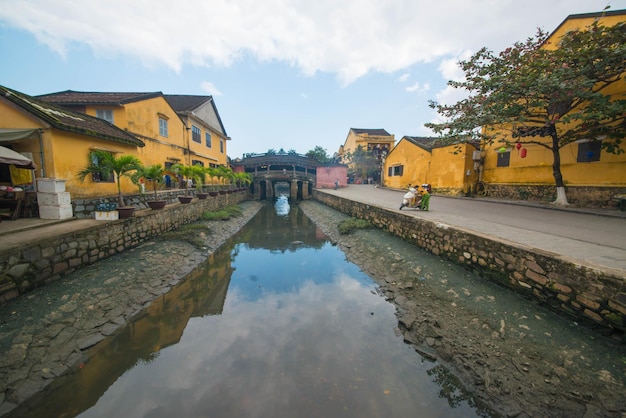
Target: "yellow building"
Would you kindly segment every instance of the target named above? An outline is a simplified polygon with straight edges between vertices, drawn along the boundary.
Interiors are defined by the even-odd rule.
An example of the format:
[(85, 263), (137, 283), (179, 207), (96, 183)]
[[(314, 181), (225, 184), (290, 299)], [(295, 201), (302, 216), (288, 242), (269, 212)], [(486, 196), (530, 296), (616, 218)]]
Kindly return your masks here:
[[(483, 180), (487, 185), (490, 195), (499, 197), (550, 200), (554, 198), (553, 156), (552, 151), (535, 142), (548, 142), (552, 139), (548, 136), (539, 136), (515, 138), (510, 135), (504, 137), (509, 145), (497, 143), (483, 145)], [(619, 155), (609, 153), (601, 149), (601, 142), (584, 139), (566, 145), (560, 149), (560, 166), (570, 203), (592, 206), (614, 206), (610, 199), (616, 194), (626, 193), (626, 152)], [(581, 14), (568, 16), (549, 37), (544, 48), (557, 48), (559, 39), (569, 31), (586, 28), (596, 20), (607, 27), (626, 22), (626, 10), (598, 13)], [(626, 96), (626, 80), (623, 76), (620, 81), (608, 87), (606, 93), (617, 99), (624, 100)], [(556, 129), (562, 129), (565, 125), (558, 124)]]
[(478, 163), (473, 160), (479, 158), (477, 152), (479, 153), (477, 144), (467, 143), (441, 146), (436, 138), (404, 136), (385, 158), (384, 163), (384, 176), (382, 184), (386, 187), (404, 189), (411, 185), (430, 184), (435, 192), (442, 194), (456, 195), (468, 193), (470, 189), (478, 180)]
[(166, 168), (174, 164), (212, 166), (227, 165), (227, 136), (213, 100), (212, 96), (172, 95), (164, 95), (160, 92), (147, 93), (119, 92), (79, 92), (70, 90), (38, 96), (39, 99), (79, 112), (99, 117), (135, 135), (146, 143), (146, 147), (137, 154), (144, 165), (163, 164)]
[[(382, 159), (393, 147), (395, 143), (394, 135), (389, 134), (385, 129), (368, 129), (350, 128), (348, 135), (344, 143), (340, 148), (336, 156), (339, 163), (347, 164), (349, 167), (349, 171), (354, 168), (354, 164), (349, 160), (349, 155), (355, 152), (359, 147), (363, 150), (369, 152), (382, 164)], [(359, 180), (364, 181), (367, 179), (360, 179)]]
[(227, 165), (227, 141), (229, 140), (212, 96), (182, 95), (165, 95), (166, 99), (182, 120), (189, 132), (188, 149), (189, 158), (186, 165), (199, 165), (207, 167), (216, 167), (222, 165)]
[[(113, 180), (99, 183), (95, 188), (90, 180), (82, 182), (76, 177), (76, 173), (87, 165), (89, 153), (94, 150), (106, 150), (116, 154), (139, 154), (144, 147), (144, 143), (132, 134), (101, 119), (72, 111), (41, 101), (35, 98), (0, 85), (0, 140), (0, 144), (28, 156), (33, 161), (36, 168), (32, 174), (18, 178), (4, 165), (0, 166), (0, 183), (22, 186), (27, 190), (34, 190), (33, 176), (66, 180), (65, 189), (74, 197), (113, 195), (118, 191)], [(128, 181), (123, 181), (124, 190), (136, 192), (137, 188)]]
[[(177, 163), (185, 165), (219, 166), (227, 164), (227, 135), (211, 96), (164, 95), (160, 93), (78, 92), (71, 90), (34, 97), (3, 87), (0, 113), (0, 128), (5, 130), (3, 145), (10, 144), (14, 150), (33, 157), (37, 168), (36, 176), (57, 178), (66, 180), (65, 187), (73, 199), (116, 195), (117, 189), (113, 178), (104, 180), (88, 177), (82, 182), (75, 174), (89, 164), (89, 153), (94, 150), (103, 150), (118, 155), (136, 155), (144, 165), (162, 164), (165, 168)], [(137, 193), (137, 186), (124, 176), (121, 180), (122, 193)], [(29, 133), (23, 131), (22, 137), (9, 136), (9, 130), (34, 130)], [(11, 183), (7, 169), (0, 182)]]

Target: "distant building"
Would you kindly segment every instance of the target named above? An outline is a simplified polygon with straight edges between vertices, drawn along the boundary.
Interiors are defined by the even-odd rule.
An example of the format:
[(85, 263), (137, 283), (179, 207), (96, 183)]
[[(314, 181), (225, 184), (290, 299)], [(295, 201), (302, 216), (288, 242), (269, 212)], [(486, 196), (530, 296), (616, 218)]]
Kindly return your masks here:
[[(359, 147), (364, 151), (371, 153), (374, 158), (378, 161), (379, 168), (382, 168), (382, 161), (384, 157), (393, 147), (395, 143), (394, 135), (390, 134), (384, 129), (370, 129), (350, 128), (348, 135), (344, 143), (339, 149), (336, 156), (339, 163), (347, 164), (350, 172), (356, 165), (350, 160), (349, 155), (355, 153)], [(380, 179), (380, 174), (377, 169), (374, 175), (376, 181)], [(364, 178), (359, 181), (368, 181)]]
[(387, 187), (405, 189), (410, 185), (414, 186), (428, 183), (436, 193), (455, 195), (468, 193), (470, 189), (478, 180), (479, 175), (477, 162), (472, 159), (477, 158), (478, 144), (469, 143), (450, 145), (439, 145), (437, 138), (425, 137), (404, 136), (385, 158), (383, 170), (384, 175), (382, 184)]

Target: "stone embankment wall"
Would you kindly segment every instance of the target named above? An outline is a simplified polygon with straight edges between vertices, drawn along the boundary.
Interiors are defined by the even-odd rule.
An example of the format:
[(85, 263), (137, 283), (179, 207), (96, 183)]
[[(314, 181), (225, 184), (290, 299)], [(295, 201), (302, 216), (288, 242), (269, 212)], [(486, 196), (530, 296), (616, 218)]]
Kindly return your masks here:
[(177, 229), (182, 225), (197, 221), (204, 211), (211, 211), (246, 200), (248, 195), (247, 191), (239, 191), (234, 193), (212, 197), (202, 200), (195, 199), (189, 204), (178, 204), (168, 205), (164, 209), (154, 211), (150, 210), (138, 211), (130, 218), (113, 221), (99, 221), (96, 225), (78, 233), (69, 233), (65, 235), (48, 238), (42, 237), (41, 241), (18, 246), (0, 254), (0, 304), (45, 284), (56, 280), (80, 268), (129, 249), (160, 234)]
[(434, 254), (478, 272), (481, 276), (502, 284), (558, 312), (566, 314), (583, 323), (609, 330), (626, 330), (626, 280), (619, 272), (602, 270), (580, 265), (546, 252), (426, 220), (402, 214), (398, 212), (344, 199), (340, 197), (314, 191), (313, 198), (329, 206), (356, 218), (366, 219), (374, 225)]
[[(622, 187), (578, 186), (566, 186), (568, 201), (571, 204), (591, 208), (608, 208), (613, 209), (618, 206), (618, 202), (612, 198), (616, 195), (626, 194), (626, 188)], [(491, 183), (487, 185), (487, 191), (490, 197), (517, 200), (543, 201), (548, 202), (553, 201), (556, 197), (556, 193), (554, 185), (550, 185), (506, 184), (493, 184)], [(437, 193), (442, 193), (438, 189)]]

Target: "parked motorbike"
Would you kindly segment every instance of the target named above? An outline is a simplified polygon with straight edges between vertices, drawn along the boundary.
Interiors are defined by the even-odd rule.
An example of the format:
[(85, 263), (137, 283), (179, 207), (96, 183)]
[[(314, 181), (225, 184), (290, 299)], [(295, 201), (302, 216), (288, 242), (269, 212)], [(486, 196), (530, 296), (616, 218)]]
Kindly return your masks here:
[(403, 196), (403, 200), (399, 210), (401, 210), (405, 207), (412, 208), (419, 208), (421, 203), (421, 196), (414, 187), (410, 187), (408, 192)]

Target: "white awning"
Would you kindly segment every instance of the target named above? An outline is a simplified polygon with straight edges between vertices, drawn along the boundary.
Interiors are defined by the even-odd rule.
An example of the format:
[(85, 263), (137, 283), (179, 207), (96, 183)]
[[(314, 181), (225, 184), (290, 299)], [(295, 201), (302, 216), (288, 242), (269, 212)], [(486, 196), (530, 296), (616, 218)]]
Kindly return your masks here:
[(17, 152), (5, 147), (0, 146), (0, 163), (8, 164), (12, 164), (20, 168), (35, 169), (35, 167), (30, 159)]
[(34, 139), (39, 138), (39, 129), (10, 129), (0, 128), (0, 142), (4, 142), (30, 138)]

